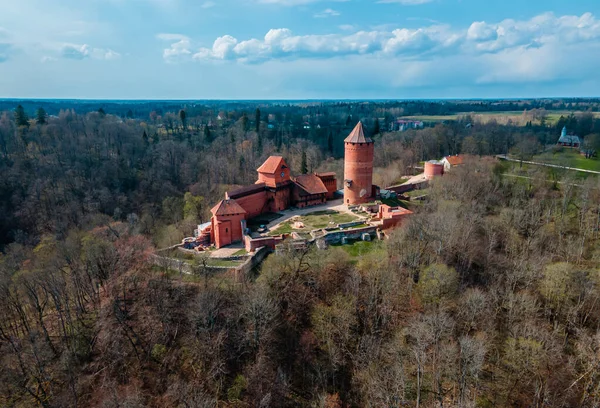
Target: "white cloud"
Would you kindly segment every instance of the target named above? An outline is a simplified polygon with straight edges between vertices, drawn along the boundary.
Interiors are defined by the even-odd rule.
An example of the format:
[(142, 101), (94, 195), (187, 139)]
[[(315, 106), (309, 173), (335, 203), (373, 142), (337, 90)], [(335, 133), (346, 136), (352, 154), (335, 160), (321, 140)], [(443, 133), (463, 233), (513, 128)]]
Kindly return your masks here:
[(68, 59), (81, 60), (88, 58), (103, 60), (112, 60), (117, 59), (121, 56), (119, 53), (110, 49), (93, 48), (86, 44), (79, 45), (77, 44), (67, 44), (62, 45), (60, 52), (61, 57)]
[[(415, 59), (434, 58), (450, 53), (469, 55), (482, 55), (488, 53), (498, 53), (504, 50), (517, 48), (530, 49), (585, 42), (600, 41), (600, 22), (590, 13), (586, 13), (581, 16), (569, 16), (557, 17), (548, 12), (528, 20), (505, 20), (495, 24), (489, 24), (485, 22), (474, 22), (466, 29), (458, 29), (443, 25), (435, 25), (419, 28), (398, 28), (394, 29), (383, 27), (369, 31), (360, 31), (353, 33), (295, 35), (288, 28), (270, 29), (262, 39), (253, 38), (242, 41), (228, 34), (217, 38), (211, 47), (192, 51), (190, 39), (184, 36), (164, 34), (158, 36), (162, 39), (174, 42), (164, 52), (165, 59), (183, 55), (190, 56), (197, 60), (238, 60), (244, 62), (263, 62), (271, 59), (332, 58), (351, 55), (375, 54), (387, 57), (395, 57)], [(328, 9), (324, 11), (331, 15), (334, 10)], [(352, 26), (344, 26), (340, 28), (350, 30)]]
[(184, 35), (178, 34), (165, 33), (161, 33), (156, 36), (157, 39), (164, 41), (174, 41), (169, 48), (163, 50), (163, 58), (168, 62), (175, 62), (179, 60), (188, 58), (192, 55), (190, 38)]
[(314, 17), (317, 18), (323, 18), (340, 16), (342, 14), (341, 13), (337, 11), (330, 8), (327, 8), (321, 12), (314, 14)]

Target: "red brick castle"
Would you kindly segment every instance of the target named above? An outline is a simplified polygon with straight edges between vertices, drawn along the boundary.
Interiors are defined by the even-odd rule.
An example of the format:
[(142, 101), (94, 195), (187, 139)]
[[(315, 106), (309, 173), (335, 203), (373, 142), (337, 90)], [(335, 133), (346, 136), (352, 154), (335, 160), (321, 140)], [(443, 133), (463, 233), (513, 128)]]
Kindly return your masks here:
[[(213, 215), (210, 226), (201, 233), (205, 235), (210, 234), (210, 241), (218, 248), (237, 242), (243, 241), (247, 220), (266, 213), (275, 213), (293, 207), (302, 208), (322, 204), (333, 198), (337, 188), (336, 173), (305, 174), (295, 177), (291, 176), (289, 167), (282, 156), (271, 156), (257, 169), (258, 179), (254, 185), (248, 186), (226, 193), (225, 199), (218, 203), (211, 211)], [(345, 141), (345, 162), (344, 203), (352, 205), (374, 201), (378, 188), (372, 185), (374, 142), (364, 135), (362, 123), (359, 122)]]

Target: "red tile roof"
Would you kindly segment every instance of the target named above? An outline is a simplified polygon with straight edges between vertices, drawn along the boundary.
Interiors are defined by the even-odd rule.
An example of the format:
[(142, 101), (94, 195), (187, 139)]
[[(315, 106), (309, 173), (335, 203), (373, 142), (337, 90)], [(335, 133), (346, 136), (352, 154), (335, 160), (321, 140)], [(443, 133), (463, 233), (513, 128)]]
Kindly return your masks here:
[(216, 205), (216, 206), (211, 209), (211, 213), (216, 216), (219, 215), (233, 215), (246, 214), (246, 212), (236, 201), (232, 199), (223, 200)]
[[(295, 181), (297, 185), (309, 195), (324, 194), (329, 193), (323, 182), (320, 178), (315, 175), (311, 174), (307, 174), (296, 177)], [(302, 193), (299, 195), (307, 195)]]
[(316, 177), (317, 176), (321, 178), (334, 177), (336, 176), (336, 173), (334, 172), (324, 172), (322, 173), (316, 173)]
[(257, 170), (258, 172), (268, 174), (275, 174), (279, 172), (283, 168), (287, 168), (287, 165), (284, 160), (282, 156), (270, 156)]
[(457, 156), (448, 156), (444, 158), (451, 164), (449, 165), (455, 166), (460, 165), (464, 163), (464, 156), (460, 155), (455, 155)]
[(350, 134), (344, 141), (346, 143), (373, 143), (372, 139), (365, 137), (362, 122), (359, 122)]

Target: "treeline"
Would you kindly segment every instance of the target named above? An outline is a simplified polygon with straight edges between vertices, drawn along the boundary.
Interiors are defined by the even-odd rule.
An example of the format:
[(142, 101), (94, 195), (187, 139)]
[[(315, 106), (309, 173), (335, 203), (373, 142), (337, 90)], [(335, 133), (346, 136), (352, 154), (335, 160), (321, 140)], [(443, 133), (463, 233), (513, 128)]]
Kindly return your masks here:
[(341, 248), (302, 251), (269, 257), (258, 274), (239, 281), (228, 275), (210, 275), (198, 264), (192, 277), (175, 276), (167, 267), (148, 267), (149, 244), (130, 223), (104, 219), (105, 226), (89, 231), (71, 229), (62, 240), (46, 237), (34, 249), (13, 243), (0, 260), (0, 342), (2, 363), (0, 404), (4, 406), (173, 407), (311, 407), (495, 406), (594, 407), (600, 405), (599, 344), (600, 305), (599, 244), (600, 192), (597, 180), (549, 183), (544, 171), (516, 180), (502, 176), (502, 168), (493, 159), (475, 159), (433, 183), (429, 201), (388, 240), (354, 260)]
[[(376, 141), (377, 182), (384, 187), (396, 182), (420, 161), (440, 158), (446, 155), (464, 153), (479, 155), (505, 154), (516, 146), (528, 155), (534, 154), (543, 145), (555, 143), (563, 123), (585, 135), (600, 129), (600, 121), (587, 112), (560, 119), (559, 126), (524, 126), (473, 123), (469, 116), (433, 127), (403, 132), (386, 132), (384, 120), (396, 117), (397, 111), (382, 104), (341, 102), (328, 104), (274, 105), (251, 111), (239, 110), (224, 111), (200, 108), (159, 113), (157, 104), (145, 119), (126, 119), (107, 113), (103, 108), (82, 115), (72, 110), (63, 110), (55, 117), (39, 106), (33, 114), (21, 106), (0, 114), (0, 229), (0, 248), (12, 242), (35, 246), (44, 234), (52, 234), (61, 240), (71, 227), (96, 228), (98, 215), (108, 215), (115, 220), (133, 223), (158, 246), (172, 244), (191, 232), (196, 224), (210, 218), (209, 210), (229, 187), (253, 183), (257, 177), (255, 171), (270, 154), (283, 154), (295, 174), (301, 174), (302, 155), (307, 156), (307, 171), (326, 170), (343, 174), (344, 139), (359, 119), (363, 121), (368, 132)], [(588, 141), (600, 139), (589, 136)]]
[(479, 113), (494, 112), (508, 112), (528, 110), (563, 111), (600, 111), (600, 98), (548, 98), (550, 99), (496, 100), (409, 100), (371, 101), (245, 101), (212, 101), (208, 100), (188, 101), (165, 101), (57, 100), (22, 100), (4, 99), (0, 100), (0, 111), (11, 110), (20, 104), (31, 117), (40, 106), (50, 114), (57, 116), (61, 110), (72, 110), (79, 114), (84, 114), (102, 109), (107, 113), (124, 118), (133, 118), (146, 120), (152, 112), (162, 115), (168, 112), (177, 112), (182, 109), (190, 112), (193, 116), (200, 112), (214, 111), (216, 116), (221, 111), (253, 112), (257, 108), (270, 110), (274, 113), (295, 112), (303, 116), (318, 111), (327, 111), (338, 109), (348, 114), (381, 111), (394, 112), (397, 116), (426, 115), (445, 115), (469, 112)]

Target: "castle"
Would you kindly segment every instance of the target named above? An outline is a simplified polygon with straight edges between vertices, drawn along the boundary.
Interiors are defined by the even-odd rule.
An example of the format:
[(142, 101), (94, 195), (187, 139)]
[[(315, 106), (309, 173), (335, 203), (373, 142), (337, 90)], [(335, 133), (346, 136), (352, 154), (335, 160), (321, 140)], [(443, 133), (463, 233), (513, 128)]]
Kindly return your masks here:
[[(290, 174), (290, 169), (282, 156), (270, 156), (257, 170), (258, 178), (255, 184), (226, 193), (225, 198), (211, 209), (212, 216), (210, 224), (199, 235), (204, 236), (205, 242), (209, 242), (219, 248), (244, 240), (247, 220), (266, 213), (274, 213), (285, 210), (291, 207), (302, 208), (322, 204), (334, 198), (337, 188), (336, 173), (327, 173), (305, 174), (294, 177)], [(364, 204), (374, 200), (378, 193), (378, 187), (372, 184), (373, 170), (374, 142), (364, 135), (363, 125), (360, 121), (344, 142), (345, 146), (344, 203), (348, 205)]]

